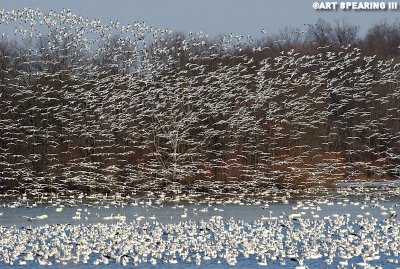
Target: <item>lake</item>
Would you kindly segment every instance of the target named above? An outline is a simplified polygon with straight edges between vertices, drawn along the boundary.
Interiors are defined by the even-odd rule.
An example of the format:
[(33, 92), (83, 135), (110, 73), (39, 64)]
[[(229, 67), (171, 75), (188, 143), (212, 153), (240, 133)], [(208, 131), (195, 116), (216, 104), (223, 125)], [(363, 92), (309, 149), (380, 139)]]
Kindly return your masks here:
[(158, 204), (149, 199), (139, 199), (124, 203), (78, 203), (74, 204), (34, 203), (20, 203), (16, 206), (5, 201), (0, 209), (1, 240), (0, 255), (0, 268), (28, 268), (119, 268), (137, 266), (141, 268), (287, 268), (330, 268), (372, 265), (390, 269), (397, 266), (400, 249), (400, 228), (397, 216), (399, 212), (399, 197), (375, 190), (364, 195), (338, 195), (327, 198), (319, 196), (309, 199), (270, 200), (249, 202), (229, 203), (223, 200), (205, 200), (189, 203), (169, 202)]

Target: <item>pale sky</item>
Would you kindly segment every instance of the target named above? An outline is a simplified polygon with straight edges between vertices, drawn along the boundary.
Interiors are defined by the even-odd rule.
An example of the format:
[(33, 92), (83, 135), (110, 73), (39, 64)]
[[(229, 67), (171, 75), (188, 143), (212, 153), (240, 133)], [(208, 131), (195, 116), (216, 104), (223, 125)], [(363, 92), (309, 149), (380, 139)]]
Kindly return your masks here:
[(65, 7), (72, 10), (74, 14), (81, 15), (85, 17), (100, 19), (104, 21), (117, 20), (125, 24), (135, 21), (145, 21), (147, 25), (162, 28), (168, 28), (175, 31), (194, 32), (202, 31), (212, 36), (222, 33), (230, 34), (231, 33), (245, 35), (259, 36), (261, 30), (265, 29), (267, 33), (276, 33), (281, 29), (287, 26), (292, 27), (299, 27), (306, 23), (315, 23), (319, 17), (331, 22), (337, 19), (346, 18), (348, 22), (360, 26), (361, 33), (365, 32), (370, 25), (386, 20), (391, 23), (400, 17), (400, 11), (345, 11), (341, 10), (331, 11), (317, 11), (312, 8), (313, 0), (72, 0), (68, 1), (54, 0), (0, 0), (0, 8), (7, 10), (20, 9), (26, 7), (39, 8), (43, 11), (54, 10), (60, 10)]

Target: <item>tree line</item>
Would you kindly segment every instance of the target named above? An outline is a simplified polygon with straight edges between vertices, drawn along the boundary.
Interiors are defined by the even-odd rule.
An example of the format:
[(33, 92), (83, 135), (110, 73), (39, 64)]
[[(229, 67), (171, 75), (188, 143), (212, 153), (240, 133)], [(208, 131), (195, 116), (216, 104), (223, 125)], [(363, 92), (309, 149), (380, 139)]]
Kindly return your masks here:
[(4, 35), (0, 40), (0, 178), (3, 192), (15, 187), (22, 192), (28, 190), (48, 191), (125, 192), (186, 186), (205, 191), (212, 187), (228, 186), (233, 182), (244, 182), (253, 188), (276, 186), (280, 188), (305, 188), (316, 185), (327, 186), (344, 179), (393, 179), (399, 177), (400, 167), (399, 75), (398, 52), (400, 28), (398, 24), (381, 23), (370, 28), (362, 39), (358, 34), (358, 27), (341, 20), (332, 25), (322, 20), (296, 29), (286, 29), (274, 35), (266, 35), (256, 40), (232, 34), (210, 38), (203, 33), (185, 34), (149, 27), (139, 21), (125, 26), (114, 22), (102, 24), (97, 20), (84, 19), (65, 10), (58, 13), (37, 13), (27, 10), (1, 14), (13, 24), (22, 21), (15, 31), (15, 37)]

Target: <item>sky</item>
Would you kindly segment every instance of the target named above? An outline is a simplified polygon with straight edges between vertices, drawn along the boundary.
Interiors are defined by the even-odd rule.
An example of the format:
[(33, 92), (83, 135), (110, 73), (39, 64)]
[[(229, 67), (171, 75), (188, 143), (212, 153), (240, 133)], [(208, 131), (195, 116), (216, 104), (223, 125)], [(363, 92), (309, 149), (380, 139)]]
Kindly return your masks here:
[(192, 32), (197, 32), (201, 31), (212, 36), (231, 33), (243, 35), (260, 36), (262, 28), (268, 33), (273, 34), (286, 27), (300, 27), (306, 24), (315, 23), (320, 17), (332, 23), (337, 19), (345, 19), (350, 23), (359, 25), (361, 34), (365, 33), (371, 25), (384, 21), (393, 22), (400, 17), (400, 9), (395, 11), (391, 10), (382, 11), (372, 10), (358, 10), (344, 11), (340, 9), (320, 11), (313, 8), (314, 0), (111, 0), (71, 0), (67, 1), (55, 0), (0, 0), (0, 9), (10, 10), (15, 9), (21, 9), (25, 7), (39, 8), (43, 11), (67, 9), (71, 9), (73, 13), (84, 17), (100, 19), (104, 21), (117, 20), (125, 24), (137, 21), (144, 21), (148, 25), (159, 28), (167, 28), (175, 31)]

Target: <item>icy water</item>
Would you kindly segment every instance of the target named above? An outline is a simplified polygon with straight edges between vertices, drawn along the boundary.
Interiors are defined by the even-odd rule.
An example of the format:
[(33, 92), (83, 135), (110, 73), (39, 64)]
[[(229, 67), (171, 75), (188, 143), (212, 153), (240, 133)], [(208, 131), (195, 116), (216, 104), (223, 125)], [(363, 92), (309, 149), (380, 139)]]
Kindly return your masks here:
[[(400, 228), (398, 220), (400, 197), (387, 197), (382, 193), (373, 197), (343, 197), (337, 198), (275, 202), (270, 201), (253, 203), (227, 204), (222, 202), (206, 203), (167, 203), (159, 206), (149, 202), (123, 204), (91, 204), (63, 205), (40, 204), (34, 207), (23, 205), (16, 207), (9, 207), (5, 202), (0, 209), (0, 268), (131, 268), (135, 265), (139, 268), (321, 268), (387, 268), (400, 268), (398, 257), (400, 250)], [(299, 266), (302, 259), (305, 267)]]

